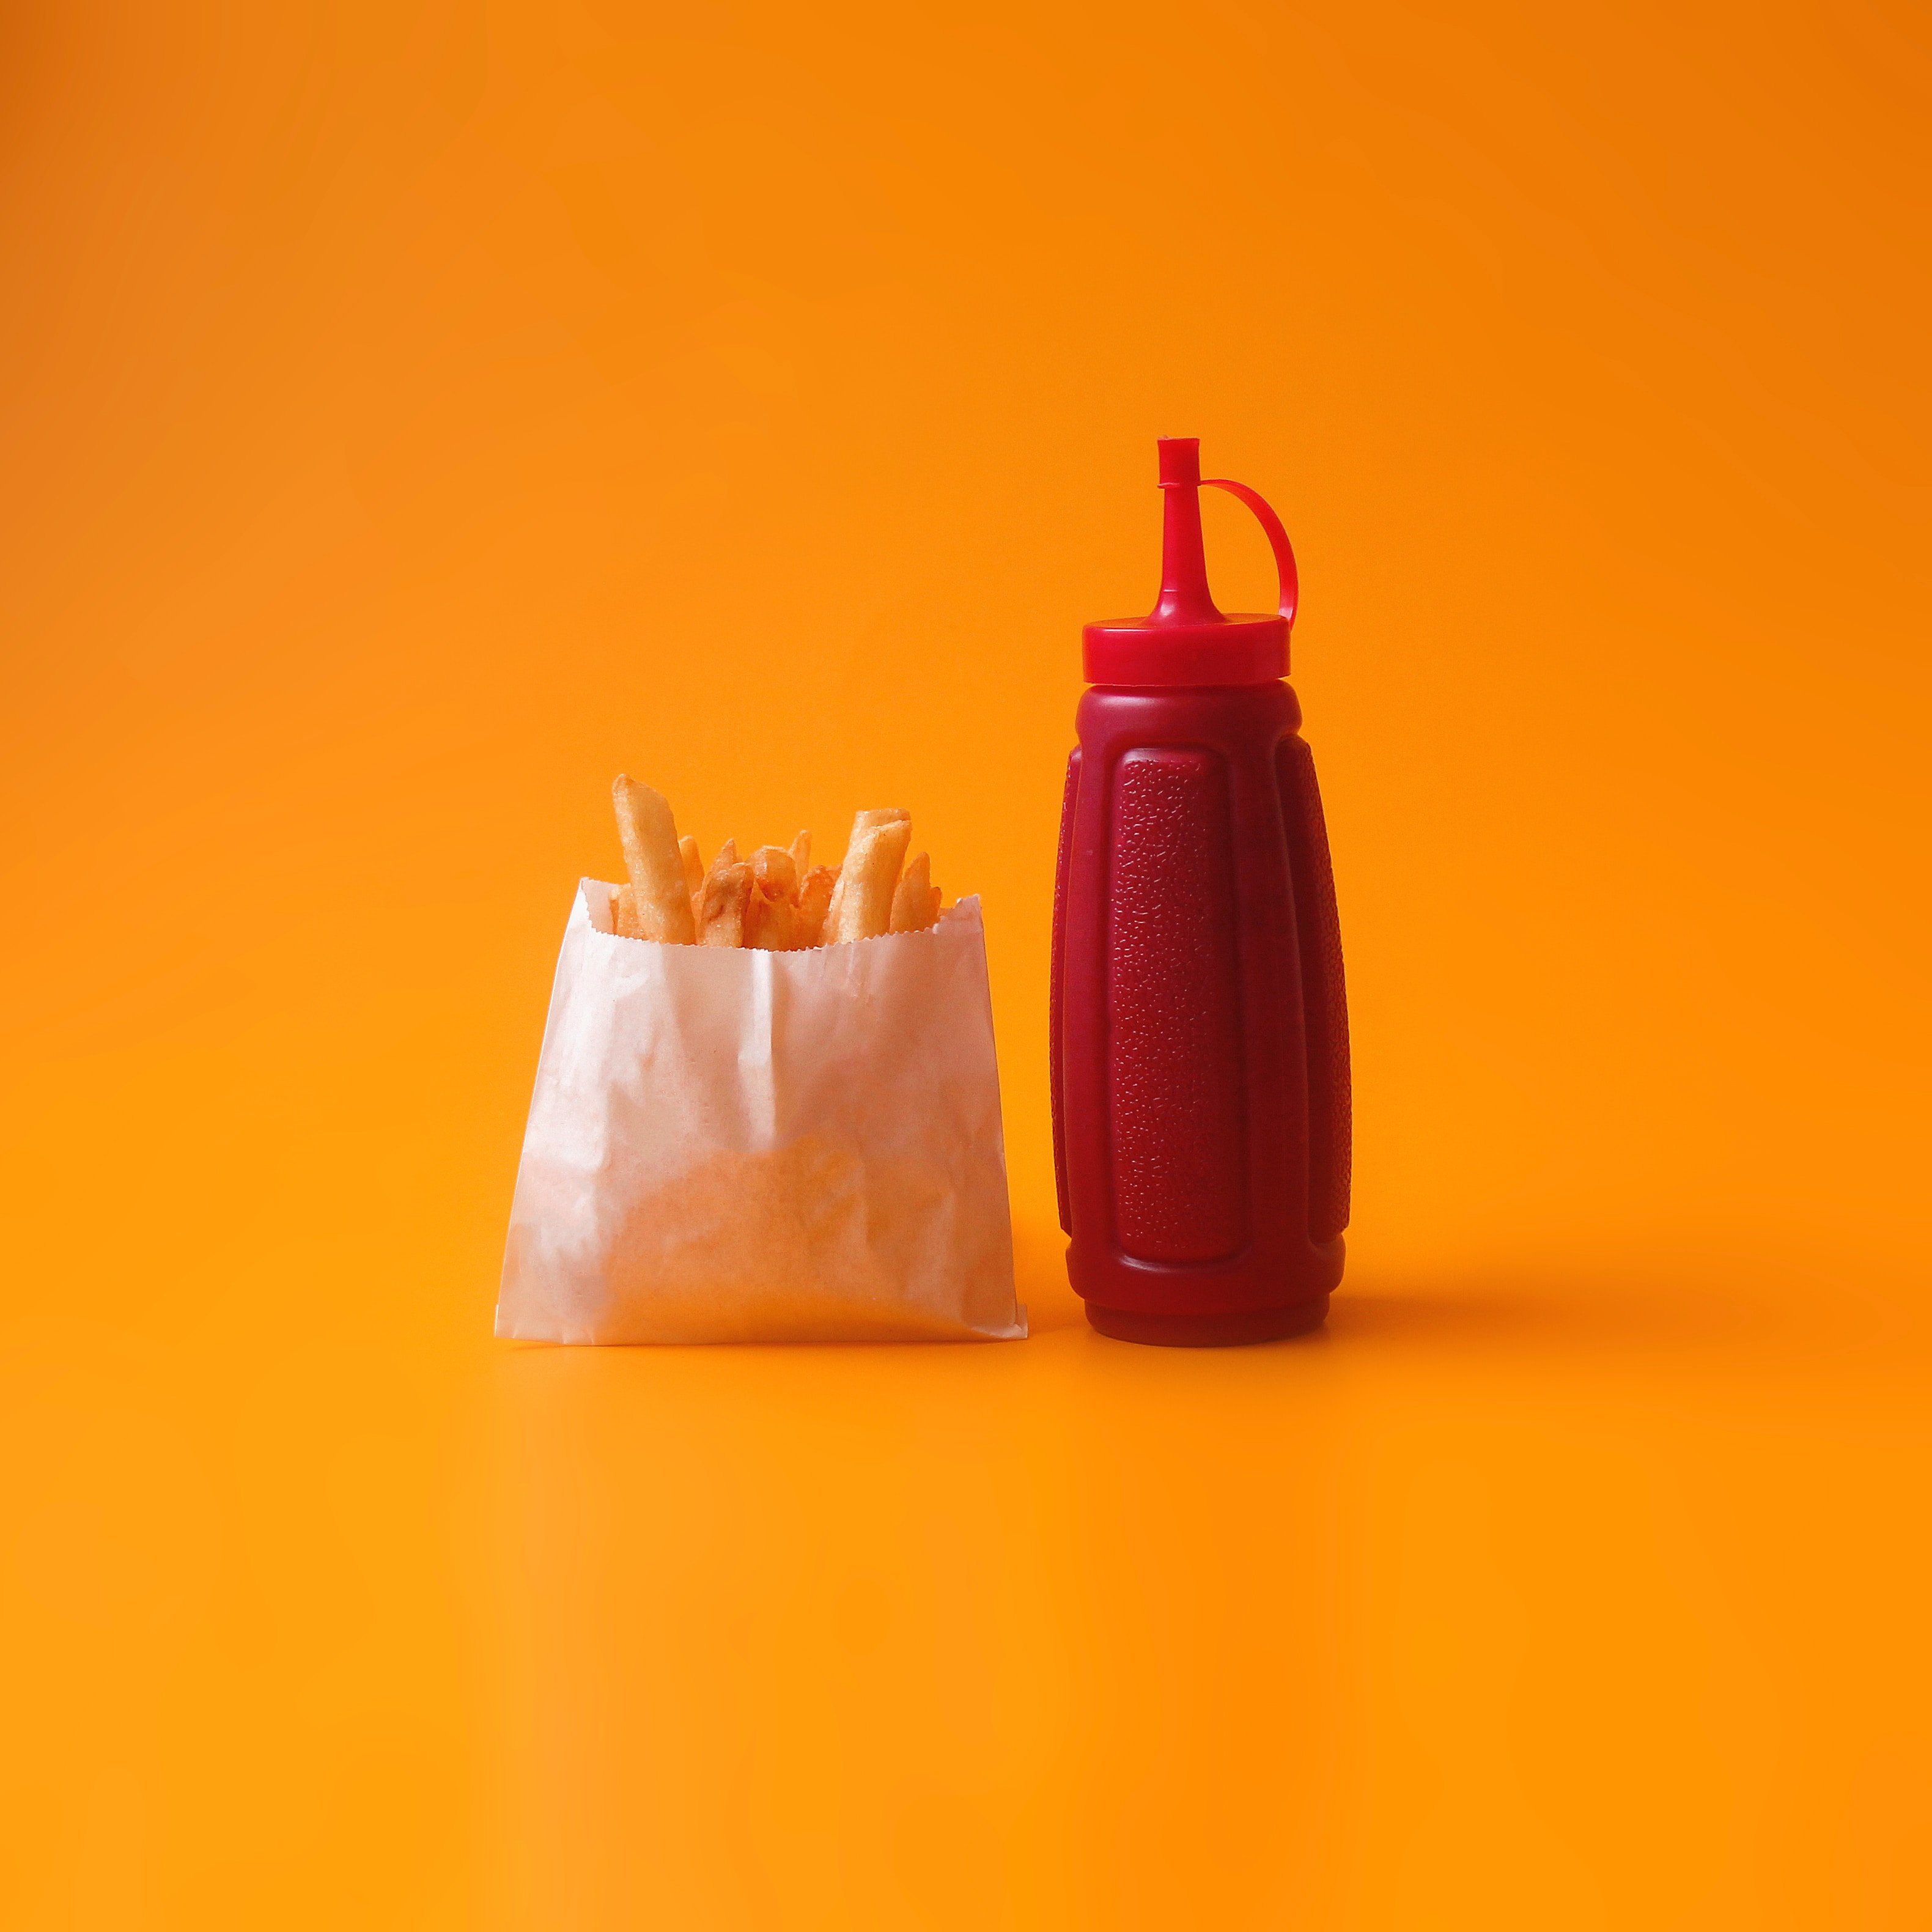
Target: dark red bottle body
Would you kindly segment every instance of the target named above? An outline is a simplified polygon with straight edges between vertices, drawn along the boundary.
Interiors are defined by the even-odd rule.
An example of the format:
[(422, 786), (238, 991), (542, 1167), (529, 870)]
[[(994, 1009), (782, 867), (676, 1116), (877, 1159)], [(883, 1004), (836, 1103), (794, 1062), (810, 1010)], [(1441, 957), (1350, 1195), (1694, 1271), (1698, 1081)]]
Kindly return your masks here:
[(1342, 1274), (1351, 1163), (1348, 1040), (1339, 930), (1323, 814), (1295, 695), (1280, 680), (1225, 686), (1095, 686), (1082, 698), (1064, 797), (1054, 913), (1052, 1040), (1056, 1163), (1070, 1275), (1095, 1328), (1129, 1340), (1230, 1344), (1289, 1334), (1318, 1324)]

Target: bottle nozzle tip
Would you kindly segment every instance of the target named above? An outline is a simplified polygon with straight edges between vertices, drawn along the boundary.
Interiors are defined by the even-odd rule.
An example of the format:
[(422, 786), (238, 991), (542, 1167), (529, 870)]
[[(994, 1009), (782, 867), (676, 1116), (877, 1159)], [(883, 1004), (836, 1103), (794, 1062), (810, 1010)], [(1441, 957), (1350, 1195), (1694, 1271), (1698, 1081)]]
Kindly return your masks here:
[(1160, 473), (1160, 487), (1198, 486), (1200, 482), (1198, 438), (1157, 438)]

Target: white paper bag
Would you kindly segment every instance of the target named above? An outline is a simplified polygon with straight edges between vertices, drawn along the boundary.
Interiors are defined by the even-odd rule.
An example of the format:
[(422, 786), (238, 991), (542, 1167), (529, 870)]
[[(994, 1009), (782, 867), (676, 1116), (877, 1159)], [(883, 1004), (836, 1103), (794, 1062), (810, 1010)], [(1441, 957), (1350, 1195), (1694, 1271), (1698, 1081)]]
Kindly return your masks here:
[(1016, 1294), (998, 1078), (979, 901), (964, 899), (927, 931), (789, 952), (662, 944), (615, 935), (608, 884), (583, 880), (562, 941), (515, 1191), (495, 1329), (500, 1336), (574, 1343), (1003, 1338), (1027, 1333)]

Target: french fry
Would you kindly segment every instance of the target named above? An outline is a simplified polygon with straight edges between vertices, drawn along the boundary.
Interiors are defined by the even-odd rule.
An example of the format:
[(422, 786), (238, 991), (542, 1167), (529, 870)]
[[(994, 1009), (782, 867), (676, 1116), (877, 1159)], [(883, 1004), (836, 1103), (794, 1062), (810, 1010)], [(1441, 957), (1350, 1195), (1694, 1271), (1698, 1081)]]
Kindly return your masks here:
[(632, 938), (646, 938), (638, 917), (634, 888), (627, 883), (616, 889), (613, 898), (614, 929), (619, 936)]
[(782, 897), (790, 902), (795, 892), (798, 881), (797, 872), (792, 856), (786, 848), (768, 844), (755, 850), (750, 861), (754, 880), (762, 892), (775, 898)]
[(860, 812), (857, 817), (826, 921), (825, 939), (826, 944), (850, 943), (884, 935), (889, 929), (894, 892), (910, 837), (910, 816), (903, 812)]
[(701, 929), (703, 921), (702, 909), (705, 890), (712, 877), (738, 862), (734, 838), (728, 838), (720, 848), (710, 867), (693, 889), (692, 899), (694, 924)]
[(794, 950), (796, 945), (798, 910), (788, 892), (770, 892), (757, 880), (754, 871), (743, 925), (743, 943), (746, 948), (775, 951)]
[[(852, 859), (852, 848), (858, 841), (858, 835), (884, 820), (893, 817), (890, 808), (884, 812), (860, 812), (852, 820), (852, 836), (846, 839), (846, 856), (832, 877), (832, 903), (825, 915), (825, 945), (830, 945), (841, 918), (841, 907), (844, 901), (844, 878)], [(902, 813), (908, 818), (910, 813)]]
[(704, 946), (738, 947), (746, 944), (746, 917), (754, 891), (752, 866), (743, 862), (723, 862), (722, 853), (704, 880), (697, 910), (698, 943)]
[(802, 879), (799, 889), (795, 927), (795, 946), (800, 948), (812, 948), (820, 944), (829, 910), (839, 875), (838, 868), (813, 867)]
[(842, 910), (847, 877), (850, 874), (852, 854), (861, 835), (878, 826), (899, 821), (910, 822), (910, 814), (900, 808), (864, 809), (856, 813), (849, 840), (847, 856), (838, 872), (827, 917), (824, 943), (835, 943), (842, 915)]
[(893, 893), (889, 931), (896, 933), (922, 930), (932, 926), (938, 916), (941, 893), (931, 884), (929, 856), (922, 852), (909, 862)]
[(791, 843), (790, 850), (796, 877), (800, 881), (803, 880), (809, 867), (812, 841), (812, 832), (808, 829), (800, 830)]
[(633, 896), (636, 936), (664, 943), (692, 944), (696, 937), (677, 835), (669, 805), (660, 794), (620, 774), (613, 784), (614, 803)]
[(679, 839), (679, 848), (688, 893), (694, 896), (703, 883), (705, 871), (695, 838), (686, 834)]

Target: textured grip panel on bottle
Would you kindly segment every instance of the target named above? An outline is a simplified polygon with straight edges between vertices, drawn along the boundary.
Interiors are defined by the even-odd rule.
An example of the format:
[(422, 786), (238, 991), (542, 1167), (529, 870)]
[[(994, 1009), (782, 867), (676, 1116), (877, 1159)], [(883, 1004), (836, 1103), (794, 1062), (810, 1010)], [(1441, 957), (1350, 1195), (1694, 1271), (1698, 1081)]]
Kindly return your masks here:
[(1132, 750), (1118, 761), (1113, 780), (1108, 907), (1108, 995), (1112, 1159), (1116, 1238), (1132, 1258), (1156, 1262), (1206, 1261), (1234, 1253), (1248, 1239), (1244, 1088), (1228, 771), (1221, 758), (1197, 750), (1158, 748)]
[(1304, 995), (1309, 1100), (1310, 1238), (1318, 1244), (1332, 1240), (1346, 1227), (1350, 1214), (1352, 1121), (1349, 1044), (1342, 949), (1330, 851), (1312, 754), (1304, 740), (1284, 739), (1277, 752), (1277, 773), (1291, 861)]
[(1052, 917), (1049, 1023), (1050, 1083), (1054, 1156), (1060, 1223), (1064, 1232), (1072, 1234), (1072, 1218), (1066, 1164), (1064, 1109), (1064, 980), (1065, 968), (1064, 929), (1068, 879), (1082, 754), (1077, 748), (1070, 755), (1064, 792)]

